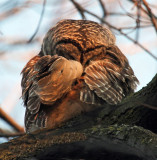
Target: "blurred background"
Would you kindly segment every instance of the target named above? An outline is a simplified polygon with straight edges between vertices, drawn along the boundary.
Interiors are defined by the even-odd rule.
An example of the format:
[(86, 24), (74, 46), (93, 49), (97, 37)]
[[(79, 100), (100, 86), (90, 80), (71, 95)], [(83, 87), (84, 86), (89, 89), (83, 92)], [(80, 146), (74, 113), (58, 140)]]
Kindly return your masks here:
[[(49, 28), (55, 25), (59, 20), (66, 19), (86, 19), (98, 22), (111, 29), (116, 36), (117, 40), (117, 44), (123, 53), (125, 54), (129, 61), (131, 66), (140, 82), (140, 84), (137, 89), (138, 90), (147, 85), (157, 72), (157, 0), (77, 0), (22, 0), (24, 1), (16, 0), (1, 0), (0, 3), (0, 101), (1, 115), (2, 110), (18, 124), (22, 127), (24, 127), (24, 117), (25, 109), (21, 97), (21, 71), (28, 61), (34, 56), (39, 53), (44, 35), (45, 35)], [(2, 133), (11, 133), (15, 130), (0, 116), (0, 143), (7, 141), (9, 139), (3, 138)]]

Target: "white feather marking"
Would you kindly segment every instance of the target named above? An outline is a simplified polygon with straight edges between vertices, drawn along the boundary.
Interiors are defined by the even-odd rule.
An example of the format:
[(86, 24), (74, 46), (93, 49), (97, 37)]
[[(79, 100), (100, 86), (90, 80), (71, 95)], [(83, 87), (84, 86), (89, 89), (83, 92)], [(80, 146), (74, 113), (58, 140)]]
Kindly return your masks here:
[(99, 88), (100, 87), (99, 84), (98, 84), (94, 81), (93, 81), (88, 77), (86, 75), (85, 81), (88, 85), (92, 86), (93, 85), (97, 86)]
[(80, 91), (80, 100), (83, 101), (83, 91)]

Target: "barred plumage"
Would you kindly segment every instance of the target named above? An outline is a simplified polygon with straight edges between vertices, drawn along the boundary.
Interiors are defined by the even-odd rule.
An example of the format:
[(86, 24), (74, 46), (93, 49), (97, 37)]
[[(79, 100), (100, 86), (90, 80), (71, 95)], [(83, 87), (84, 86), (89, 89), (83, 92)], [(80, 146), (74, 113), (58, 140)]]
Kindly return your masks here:
[(87, 112), (99, 106), (105, 106), (106, 103), (113, 105), (120, 103), (123, 98), (134, 91), (137, 85), (138, 81), (126, 58), (115, 44), (115, 37), (109, 29), (103, 27), (95, 22), (84, 20), (64, 20), (59, 22), (52, 28), (47, 33), (43, 41), (41, 52), (27, 63), (22, 72), (22, 96), (26, 108), (25, 121), (26, 131), (28, 132), (36, 129), (45, 127), (49, 128), (53, 128), (59, 125), (82, 112)]

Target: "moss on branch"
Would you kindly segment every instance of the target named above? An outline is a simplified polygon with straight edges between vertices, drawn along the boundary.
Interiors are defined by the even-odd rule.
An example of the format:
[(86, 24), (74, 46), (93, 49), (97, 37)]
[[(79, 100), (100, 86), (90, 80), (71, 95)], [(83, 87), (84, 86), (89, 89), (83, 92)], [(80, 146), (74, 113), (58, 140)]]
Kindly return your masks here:
[(106, 106), (103, 108), (99, 108), (93, 112), (85, 113), (72, 119), (59, 128), (52, 130), (43, 130), (19, 137), (13, 139), (6, 143), (0, 144), (0, 159), (5, 160), (11, 159), (15, 160), (36, 158), (40, 160), (41, 159), (101, 159), (105, 157), (106, 160), (114, 159), (121, 160), (125, 159), (144, 160), (157, 160), (157, 135), (154, 133), (157, 133), (156, 120), (157, 122), (157, 111), (149, 108), (144, 107), (144, 103), (145, 104), (156, 106), (157, 102), (157, 74), (150, 83), (145, 87), (141, 90), (134, 94), (126, 98), (120, 105), (116, 106)]

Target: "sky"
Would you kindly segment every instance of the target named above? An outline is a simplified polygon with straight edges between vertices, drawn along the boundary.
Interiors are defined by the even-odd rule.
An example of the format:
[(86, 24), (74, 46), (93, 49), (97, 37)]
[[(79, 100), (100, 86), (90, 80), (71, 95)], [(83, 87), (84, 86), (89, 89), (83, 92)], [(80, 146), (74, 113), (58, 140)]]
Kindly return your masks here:
[[(21, 97), (21, 76), (20, 74), (22, 69), (29, 60), (30, 58), (39, 53), (42, 41), (42, 35), (39, 44), (35, 43), (30, 44), (29, 46), (21, 45), (21, 47), (15, 46), (5, 54), (0, 54), (0, 105), (3, 109), (7, 113), (17, 122), (22, 126), (24, 125), (24, 117), (25, 109)], [(22, 37), (28, 39), (32, 36), (37, 26), (39, 20), (42, 7), (39, 5), (31, 8), (26, 8), (23, 12), (18, 15), (9, 18), (0, 22), (0, 48), (6, 47), (2, 42), (6, 40), (7, 36), (11, 42), (15, 41)], [(157, 72), (157, 61), (148, 54), (128, 40), (120, 35), (116, 34), (117, 44), (118, 46), (127, 57), (131, 66), (140, 82), (140, 84), (137, 88), (137, 91), (148, 84)], [(66, 18), (80, 19), (79, 14), (71, 14), (71, 11), (66, 11), (65, 7), (67, 4), (61, 5), (65, 11), (59, 10), (56, 9), (56, 5), (60, 5), (61, 4), (53, 4), (51, 8), (48, 5), (46, 8), (45, 14), (50, 16), (45, 16), (40, 27), (39, 34), (42, 32), (46, 33), (46, 32), (51, 25), (49, 18), (51, 15), (56, 23), (58, 20)], [(157, 56), (157, 37), (152, 27), (146, 30), (141, 31), (140, 35), (145, 35), (140, 40), (144, 45), (146, 47), (150, 47), (153, 54)], [(12, 128), (0, 119), (0, 128), (12, 130)], [(94, 4), (88, 8), (93, 11), (98, 12), (98, 10), (96, 10)], [(56, 14), (61, 13), (59, 12), (63, 12), (61, 16), (56, 17), (55, 13)], [(90, 21), (95, 19), (89, 16)], [(0, 6), (2, 5), (4, 0), (0, 2)], [(125, 23), (122, 20), (119, 24)], [(17, 37), (17, 39), (14, 38)]]

